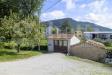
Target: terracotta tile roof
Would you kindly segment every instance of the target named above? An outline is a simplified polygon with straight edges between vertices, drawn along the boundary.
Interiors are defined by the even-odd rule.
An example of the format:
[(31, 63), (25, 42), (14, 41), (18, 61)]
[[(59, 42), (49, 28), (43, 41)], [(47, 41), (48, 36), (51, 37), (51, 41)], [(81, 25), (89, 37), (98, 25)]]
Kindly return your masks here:
[(59, 39), (63, 40), (67, 39), (67, 40), (72, 38), (74, 34), (54, 34), (48, 37), (50, 39), (61, 40)]
[(96, 47), (103, 48), (105, 48), (105, 45), (102, 43), (91, 40), (89, 40), (85, 42)]

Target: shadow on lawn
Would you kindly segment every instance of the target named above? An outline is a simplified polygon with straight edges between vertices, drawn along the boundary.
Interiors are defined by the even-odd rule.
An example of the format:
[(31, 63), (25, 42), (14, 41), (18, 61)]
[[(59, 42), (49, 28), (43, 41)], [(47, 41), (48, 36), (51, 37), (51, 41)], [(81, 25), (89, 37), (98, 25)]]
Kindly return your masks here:
[(15, 51), (16, 52), (12, 51), (0, 51), (0, 56), (9, 55), (29, 55), (23, 52), (23, 54), (21, 51), (27, 51), (25, 52), (29, 51), (33, 51), (37, 52), (35, 51), (46, 54), (47, 53), (49, 52), (45, 50), (39, 50), (41, 51), (35, 50), (20, 50), (20, 52), (22, 53), (18, 53)]
[(0, 51), (0, 56), (7, 55), (17, 55), (17, 53), (16, 52), (12, 52), (4, 51)]

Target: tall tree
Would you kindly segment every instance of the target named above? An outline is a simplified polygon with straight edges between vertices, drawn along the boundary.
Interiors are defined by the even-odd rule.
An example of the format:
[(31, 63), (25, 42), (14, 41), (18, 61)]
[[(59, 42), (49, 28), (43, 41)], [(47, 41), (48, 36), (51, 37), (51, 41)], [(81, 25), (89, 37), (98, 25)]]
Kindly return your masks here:
[(80, 24), (77, 26), (77, 31), (82, 31), (82, 28)]
[(61, 27), (61, 32), (64, 33), (71, 33), (72, 29), (72, 27), (69, 22), (68, 20), (65, 20)]
[(93, 27), (90, 25), (87, 26), (87, 31), (91, 32), (94, 31)]
[(17, 13), (18, 13), (22, 16), (24, 17), (30, 15), (34, 15), (35, 12), (39, 13), (42, 7), (42, 5), (44, 1), (45, 0), (0, 0), (0, 18), (3, 18), (5, 16), (9, 16), (10, 14), (10, 12)]
[(57, 33), (57, 29), (53, 24), (52, 33), (55, 34)]
[(35, 12), (39, 13), (42, 7), (42, 4), (44, 0), (19, 0), (19, 8), (21, 13), (24, 13), (22, 14), (26, 16), (29, 15), (34, 15)]
[(16, 42), (18, 46), (17, 51), (18, 53), (20, 50), (20, 48), (21, 44), (25, 42), (26, 43), (30, 46), (34, 47), (35, 46), (38, 44), (39, 48), (40, 51), (40, 45), (41, 41), (44, 37), (44, 33), (43, 35), (44, 30), (43, 25), (42, 26), (39, 22), (39, 18), (38, 20), (35, 20), (33, 16), (32, 17), (30, 16), (26, 18), (23, 20), (21, 20), (19, 16), (16, 14), (12, 14), (11, 16), (3, 18), (1, 22), (2, 22), (2, 26), (0, 27), (1, 33), (0, 31), (1, 36), (3, 36), (7, 39), (9, 39), (6, 41), (14, 41)]
[[(27, 45), (31, 45), (33, 46), (38, 44), (39, 45), (39, 49), (40, 51), (40, 47), (41, 39), (43, 39), (43, 29), (44, 29), (42, 24), (41, 24), (39, 20), (39, 15), (38, 16), (38, 17), (34, 16), (35, 12), (39, 13), (37, 14), (41, 14), (40, 13), (44, 0), (0, 0), (0, 36), (4, 36), (7, 40), (8, 41), (12, 41), (12, 40), (16, 42), (18, 45), (18, 49), (17, 49), (19, 53), (19, 51), (20, 47), (23, 42), (23, 41), (27, 41), (25, 43), (29, 44)], [(12, 13), (17, 13), (15, 14)]]

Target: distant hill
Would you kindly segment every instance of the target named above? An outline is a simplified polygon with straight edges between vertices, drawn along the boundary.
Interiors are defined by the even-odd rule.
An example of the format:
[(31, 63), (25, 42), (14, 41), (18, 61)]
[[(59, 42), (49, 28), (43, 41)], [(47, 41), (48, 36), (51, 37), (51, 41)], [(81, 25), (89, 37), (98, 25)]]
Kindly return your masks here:
[(92, 27), (94, 31), (112, 31), (112, 29), (111, 29), (104, 27), (101, 26), (93, 23), (87, 22), (83, 22), (74, 20), (70, 18), (63, 18), (65, 19), (60, 19), (52, 20), (44, 22), (42, 22), (46, 25), (47, 25), (51, 24), (54, 25), (58, 27), (62, 27), (60, 26), (66, 21), (68, 21), (70, 25), (75, 29), (73, 30), (77, 30), (80, 26), (81, 30), (86, 31), (87, 31), (87, 27), (91, 26)]

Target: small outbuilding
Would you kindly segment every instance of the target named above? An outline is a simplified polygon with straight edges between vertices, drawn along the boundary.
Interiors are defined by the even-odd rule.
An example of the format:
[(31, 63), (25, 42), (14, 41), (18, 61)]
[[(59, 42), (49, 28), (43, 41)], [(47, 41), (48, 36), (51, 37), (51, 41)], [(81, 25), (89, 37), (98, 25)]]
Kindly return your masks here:
[(91, 40), (90, 40), (86, 41), (86, 42), (75, 45), (70, 48), (70, 54), (73, 55), (83, 58), (97, 61), (102, 60), (104, 57), (105, 59), (106, 53), (105, 46), (101, 43)]
[(56, 52), (69, 53), (71, 45), (72, 46), (80, 43), (80, 40), (73, 34), (54, 34), (48, 37), (48, 51), (51, 52)]

